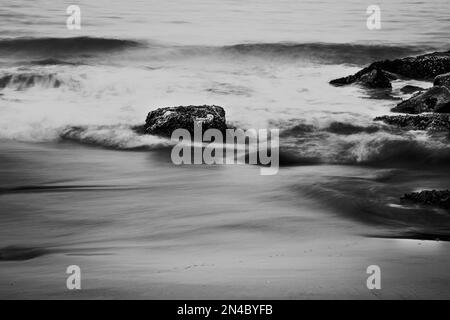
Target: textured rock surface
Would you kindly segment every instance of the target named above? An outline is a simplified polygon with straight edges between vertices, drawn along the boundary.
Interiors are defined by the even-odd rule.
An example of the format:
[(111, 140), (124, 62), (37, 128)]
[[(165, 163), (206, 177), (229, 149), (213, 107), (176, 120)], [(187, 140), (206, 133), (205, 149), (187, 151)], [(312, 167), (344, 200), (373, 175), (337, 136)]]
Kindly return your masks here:
[(406, 85), (400, 89), (401, 92), (405, 94), (410, 94), (418, 91), (422, 91), (426, 90), (424, 88), (412, 85)]
[(422, 114), (420, 115), (407, 115), (387, 116), (383, 116), (375, 118), (374, 121), (382, 121), (387, 124), (397, 126), (409, 130), (419, 130), (442, 131), (450, 131), (450, 115), (446, 114)]
[(223, 132), (227, 129), (226, 123), (225, 112), (223, 108), (219, 106), (213, 106), (206, 105), (202, 106), (184, 106), (160, 108), (150, 112), (147, 117), (145, 125), (143, 129), (146, 134), (153, 134), (170, 137), (175, 129), (187, 129), (192, 135), (194, 131), (194, 121), (202, 121), (202, 127), (203, 131), (212, 128), (217, 129)]
[(449, 73), (443, 74), (442, 74), (438, 76), (434, 79), (434, 85), (437, 86), (444, 86), (450, 89), (450, 71)]
[(374, 69), (366, 72), (330, 81), (330, 84), (339, 86), (340, 85), (345, 85), (353, 83), (357, 83), (362, 85), (368, 88), (392, 88), (390, 81), (392, 77), (385, 72), (379, 69)]
[(358, 83), (359, 83), (364, 86), (370, 88), (391, 88), (392, 86), (389, 79), (384, 72), (378, 69), (376, 69), (369, 72), (367, 73), (362, 75), (358, 81)]
[(431, 205), (440, 207), (450, 209), (450, 190), (425, 190), (427, 191), (416, 192), (405, 194), (401, 199), (402, 203), (408, 202), (426, 205)]
[(422, 55), (415, 57), (408, 57), (400, 59), (380, 61), (375, 62), (353, 75), (348, 76), (330, 81), (330, 84), (339, 85), (351, 84), (356, 82), (365, 74), (369, 73), (374, 70), (382, 70), (386, 72), (385, 75), (392, 79), (391, 73), (409, 78), (423, 80), (432, 80), (438, 75), (450, 72), (450, 51), (445, 52), (438, 52)]
[(414, 114), (425, 112), (450, 113), (450, 91), (448, 88), (441, 86), (434, 86), (426, 91), (416, 94), (408, 100), (403, 101), (391, 110), (394, 112), (398, 112)]

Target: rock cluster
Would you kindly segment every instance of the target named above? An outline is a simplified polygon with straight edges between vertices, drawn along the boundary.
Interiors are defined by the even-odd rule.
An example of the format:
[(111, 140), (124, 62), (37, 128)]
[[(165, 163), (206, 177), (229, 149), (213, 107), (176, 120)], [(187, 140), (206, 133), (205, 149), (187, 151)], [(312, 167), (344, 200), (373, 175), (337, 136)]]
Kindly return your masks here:
[(406, 194), (400, 199), (402, 203), (414, 203), (419, 204), (436, 206), (441, 207), (446, 209), (450, 209), (450, 190), (424, 190), (426, 191), (416, 192)]
[(389, 116), (387, 115), (375, 118), (374, 121), (382, 121), (387, 124), (392, 125), (408, 130), (418, 130), (441, 131), (450, 131), (450, 114), (421, 114), (419, 115), (401, 115)]
[(425, 112), (448, 113), (450, 112), (450, 90), (443, 86), (433, 86), (433, 87), (423, 92), (419, 92), (410, 98), (401, 102), (395, 107), (390, 110), (396, 112), (413, 114), (417, 114)]
[(438, 75), (434, 80), (434, 86), (442, 86), (446, 87), (450, 89), (450, 71), (449, 73)]
[(386, 84), (385, 78), (391, 80), (396, 79), (396, 75), (399, 76), (413, 79), (424, 80), (431, 80), (440, 75), (450, 72), (450, 51), (446, 52), (436, 52), (415, 57), (408, 57), (400, 59), (380, 61), (375, 62), (353, 75), (342, 78), (331, 80), (329, 84), (338, 85), (343, 85), (355, 83), (360, 83), (367, 86), (367, 82), (363, 79), (370, 74), (373, 74), (369, 78), (374, 78), (373, 72), (375, 69), (378, 78), (382, 78), (382, 81), (369, 81), (368, 83), (369, 87), (386, 88), (391, 87)]

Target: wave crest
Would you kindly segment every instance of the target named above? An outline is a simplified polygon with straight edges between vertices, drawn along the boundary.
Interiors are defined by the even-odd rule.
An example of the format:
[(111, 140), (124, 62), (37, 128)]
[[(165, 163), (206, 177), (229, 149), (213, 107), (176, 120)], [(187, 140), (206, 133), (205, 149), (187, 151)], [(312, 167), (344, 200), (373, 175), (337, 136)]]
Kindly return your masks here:
[(281, 57), (295, 59), (301, 59), (316, 60), (323, 62), (342, 64), (342, 63), (363, 64), (376, 60), (391, 59), (421, 53), (430, 49), (422, 47), (408, 46), (380, 45), (376, 45), (337, 43), (255, 43), (253, 44), (240, 44), (223, 47), (223, 51), (227, 53), (243, 55), (249, 55), (267, 57)]
[(139, 135), (130, 125), (109, 125), (107, 126), (72, 126), (64, 128), (59, 135), (62, 140), (74, 141), (74, 142), (91, 145), (120, 150), (150, 150), (166, 148), (173, 144), (170, 140), (155, 136), (149, 135)]
[(77, 55), (85, 53), (98, 52), (105, 52), (117, 50), (121, 50), (140, 46), (143, 44), (137, 41), (120, 39), (104, 38), (82, 37), (72, 37), (70, 38), (22, 38), (4, 39), (0, 40), (0, 53), (7, 54), (24, 54), (37, 55), (41, 54), (50, 57), (57, 55)]
[(280, 142), (281, 148), (280, 153), (282, 157), (280, 161), (286, 165), (304, 164), (308, 162), (317, 163), (342, 164), (358, 164), (376, 166), (391, 166), (410, 167), (428, 165), (436, 165), (445, 166), (450, 163), (450, 145), (448, 137), (445, 133), (440, 136), (435, 135), (431, 136), (425, 132), (411, 132), (393, 129), (389, 127), (375, 125), (361, 126), (345, 123), (333, 122), (329, 125), (321, 128), (306, 124), (297, 125), (286, 129), (280, 133)]
[(31, 87), (38, 86), (45, 88), (57, 88), (61, 86), (63, 82), (57, 78), (56, 74), (50, 73), (47, 74), (43, 73), (27, 72), (21, 73), (9, 73), (0, 75), (0, 89), (7, 88), (5, 87), (12, 88), (18, 90), (23, 90)]

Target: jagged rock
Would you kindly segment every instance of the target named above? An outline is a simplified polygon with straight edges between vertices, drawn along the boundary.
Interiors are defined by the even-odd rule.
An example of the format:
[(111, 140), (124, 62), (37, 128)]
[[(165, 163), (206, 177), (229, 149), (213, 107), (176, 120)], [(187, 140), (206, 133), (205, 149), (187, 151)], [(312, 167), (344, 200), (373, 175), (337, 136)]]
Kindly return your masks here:
[(409, 94), (414, 93), (418, 91), (423, 91), (426, 89), (417, 86), (411, 85), (406, 85), (400, 89), (401, 92), (405, 94)]
[(391, 88), (390, 78), (391, 78), (388, 74), (383, 71), (379, 69), (374, 69), (364, 73), (358, 74), (351, 76), (330, 81), (330, 84), (337, 85), (344, 85), (353, 83), (357, 83), (362, 85), (368, 88)]
[(438, 75), (434, 80), (434, 85), (437, 86), (444, 86), (450, 89), (450, 71), (449, 73)]
[(445, 52), (436, 52), (415, 57), (408, 57), (400, 59), (380, 61), (375, 62), (353, 75), (337, 79), (330, 81), (330, 84), (337, 85), (344, 85), (357, 82), (362, 76), (375, 70), (382, 70), (387, 77), (392, 77), (392, 74), (398, 75), (409, 78), (423, 80), (432, 80), (438, 75), (450, 72), (450, 51)]
[(358, 83), (359, 83), (364, 86), (370, 88), (391, 88), (392, 86), (389, 79), (385, 74), (384, 72), (378, 69), (377, 69), (362, 75), (358, 81)]
[(217, 129), (223, 132), (227, 129), (225, 114), (225, 111), (222, 107), (213, 105), (205, 105), (203, 106), (184, 106), (160, 108), (150, 112), (147, 117), (146, 122), (143, 128), (144, 133), (149, 134), (153, 134), (170, 137), (175, 129), (187, 129), (192, 135), (194, 132), (194, 121), (202, 121), (202, 130), (205, 131), (211, 128)]
[(57, 79), (55, 74), (50, 74), (28, 73), (20, 73), (18, 74), (7, 74), (0, 77), (0, 89), (7, 87), (14, 88), (18, 90), (23, 90), (32, 87), (36, 85), (40, 85), (46, 87), (58, 88), (62, 83), (59, 79)]
[(420, 115), (406, 115), (386, 116), (376, 117), (373, 121), (382, 121), (387, 124), (397, 126), (404, 129), (411, 130), (419, 130), (442, 131), (450, 131), (450, 115), (446, 114), (422, 114)]
[(410, 202), (419, 204), (436, 206), (448, 209), (450, 209), (450, 190), (424, 190), (426, 191), (416, 192), (406, 194), (400, 199), (402, 203), (406, 203)]
[(434, 86), (426, 91), (417, 93), (409, 99), (401, 102), (395, 107), (390, 110), (396, 112), (415, 114), (425, 112), (448, 113), (450, 112), (450, 91), (448, 88), (441, 86)]

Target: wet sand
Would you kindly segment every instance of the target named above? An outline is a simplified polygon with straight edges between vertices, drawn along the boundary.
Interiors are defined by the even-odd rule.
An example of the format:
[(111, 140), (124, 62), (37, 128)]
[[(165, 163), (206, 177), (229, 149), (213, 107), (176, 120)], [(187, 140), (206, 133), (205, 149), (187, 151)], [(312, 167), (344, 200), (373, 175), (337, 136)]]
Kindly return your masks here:
[[(329, 186), (332, 180), (344, 177), (358, 187), (359, 180), (375, 181), (369, 177), (382, 175), (385, 169), (332, 166), (303, 166), (282, 168), (277, 176), (260, 176), (258, 167), (240, 165), (228, 166), (191, 166), (177, 167), (171, 164), (167, 149), (148, 152), (127, 152), (94, 148), (68, 143), (36, 144), (2, 142), (0, 177), (0, 298), (76, 299), (81, 298), (112, 299), (146, 298), (159, 299), (237, 299), (241, 298), (302, 299), (403, 299), (450, 299), (449, 243), (444, 241), (380, 238), (394, 233), (393, 228), (361, 217), (342, 213), (352, 206), (332, 205), (320, 200), (329, 197), (328, 192), (318, 198), (316, 186)], [(70, 291), (66, 287), (66, 267), (77, 264), (81, 269), (81, 290)], [(368, 290), (366, 286), (366, 267), (377, 264), (381, 269), (381, 290)], [(368, 190), (377, 190), (374, 181)]]

